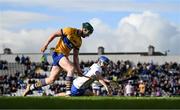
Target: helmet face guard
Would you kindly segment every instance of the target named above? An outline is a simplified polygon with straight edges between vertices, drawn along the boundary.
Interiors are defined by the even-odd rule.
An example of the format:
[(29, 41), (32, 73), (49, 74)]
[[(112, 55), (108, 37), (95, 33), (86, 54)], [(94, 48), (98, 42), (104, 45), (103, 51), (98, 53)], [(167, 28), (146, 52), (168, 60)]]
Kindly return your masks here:
[(86, 22), (82, 24), (82, 28), (86, 30), (88, 32), (84, 34), (88, 35), (92, 34), (94, 30), (91, 24), (87, 22)]

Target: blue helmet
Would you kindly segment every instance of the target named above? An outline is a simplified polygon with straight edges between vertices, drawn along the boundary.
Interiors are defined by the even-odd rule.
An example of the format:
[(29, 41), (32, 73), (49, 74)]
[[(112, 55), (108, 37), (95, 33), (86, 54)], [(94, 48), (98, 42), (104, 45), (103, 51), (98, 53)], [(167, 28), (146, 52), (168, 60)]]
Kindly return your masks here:
[(109, 64), (109, 60), (110, 61), (107, 57), (103, 56), (102, 55), (99, 59), (99, 61), (100, 61), (105, 64)]

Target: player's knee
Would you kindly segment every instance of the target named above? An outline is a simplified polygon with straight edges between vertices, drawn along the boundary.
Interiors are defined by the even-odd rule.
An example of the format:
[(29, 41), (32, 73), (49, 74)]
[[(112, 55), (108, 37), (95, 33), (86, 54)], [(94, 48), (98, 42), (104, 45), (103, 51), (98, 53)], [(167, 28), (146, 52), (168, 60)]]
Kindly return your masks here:
[(55, 82), (55, 78), (54, 78), (51, 77), (47, 79), (47, 83), (50, 84), (51, 84)]
[(66, 71), (69, 73), (73, 73), (75, 69), (74, 66), (69, 66), (68, 70)]

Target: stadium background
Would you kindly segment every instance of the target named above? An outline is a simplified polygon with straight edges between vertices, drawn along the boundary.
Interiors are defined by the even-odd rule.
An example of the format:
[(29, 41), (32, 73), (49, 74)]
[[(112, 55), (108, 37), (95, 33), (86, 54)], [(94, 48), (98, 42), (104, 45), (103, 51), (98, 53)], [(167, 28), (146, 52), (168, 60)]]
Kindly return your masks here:
[[(100, 55), (104, 55), (110, 58), (113, 64), (118, 65), (118, 62), (125, 66), (129, 65), (130, 70), (129, 68), (123, 72), (115, 70), (114, 74), (111, 70), (108, 71), (112, 73), (106, 77), (116, 81), (121, 85), (121, 92), (119, 93), (115, 90), (113, 97), (107, 97), (105, 92), (103, 88), (101, 88), (101, 96), (97, 97), (85, 97), (67, 98), (51, 97), (56, 93), (64, 91), (65, 83), (63, 74), (60, 74), (60, 78), (53, 84), (49, 86), (44, 87), (41, 89), (34, 92), (36, 93), (28, 95), (34, 97), (21, 97), (24, 90), (26, 84), (29, 80), (26, 78), (37, 80), (48, 76), (51, 66), (52, 61), (51, 56), (51, 52), (45, 54), (45, 59), (43, 59), (42, 54), (38, 53), (5, 53), (0, 55), (1, 65), (3, 61), (7, 62), (2, 66), (8, 68), (1, 68), (0, 72), (1, 78), (1, 96), (5, 96), (0, 98), (1, 108), (62, 108), (66, 109), (77, 108), (87, 108), (92, 109), (97, 108), (101, 109), (116, 108), (122, 108), (126, 109), (137, 108), (144, 108), (163, 109), (172, 108), (170, 109), (180, 108), (179, 87), (179, 80), (180, 56), (170, 56), (165, 53), (160, 52), (156, 52), (154, 46), (149, 46), (147, 52), (111, 53), (106, 53), (103, 47), (99, 47), (97, 53), (80, 53), (79, 57), (80, 59), (82, 69), (89, 67), (92, 63), (96, 61)], [(161, 66), (165, 65), (170, 67), (165, 67), (163, 71), (165, 75), (170, 83), (166, 83), (164, 82), (159, 84), (165, 84), (160, 87), (158, 86), (161, 90), (161, 92), (158, 96), (152, 88), (154, 88), (152, 82), (151, 84), (146, 80), (154, 81), (156, 75), (155, 76), (151, 75), (151, 80), (148, 76), (149, 74), (158, 74), (156, 73), (152, 73), (152, 69), (150, 73), (138, 73), (138, 78), (134, 78), (133, 74), (131, 74), (131, 70), (134, 66), (137, 70), (138, 64), (145, 64), (147, 68), (149, 64)], [(145, 82), (147, 86), (146, 90), (152, 90), (150, 92), (146, 91), (147, 92), (143, 97), (138, 93), (139, 89), (134, 90), (131, 97), (125, 95), (124, 90), (125, 86), (127, 85), (129, 81), (133, 81), (134, 89), (141, 80)], [(22, 61), (18, 62), (15, 60), (18, 55), (21, 59), (23, 55), (29, 61), (24, 61), (24, 64)], [(83, 106), (79, 106), (85, 99), (87, 103), (86, 102)], [(43, 61), (48, 60), (48, 66)], [(126, 78), (131, 76), (129, 80), (126, 80), (122, 80)], [(171, 82), (170, 78), (173, 78), (174, 83)], [(167, 88), (162, 88), (162, 86), (166, 86), (169, 85)], [(32, 72), (28, 72), (29, 70), (33, 71), (33, 75)], [(8, 92), (7, 88), (11, 88)], [(160, 83), (159, 75), (157, 81), (158, 79)], [(12, 97), (5, 97), (7, 96), (14, 96)], [(71, 54), (69, 58), (72, 58)], [(35, 67), (31, 66), (35, 64)], [(37, 96), (43, 96), (41, 97), (35, 97)], [(12, 106), (8, 106), (9, 103)], [(63, 106), (57, 106), (61, 104)], [(120, 74), (117, 75), (118, 71)], [(166, 69), (168, 69), (166, 74)], [(112, 69), (116, 68), (111, 68)]]

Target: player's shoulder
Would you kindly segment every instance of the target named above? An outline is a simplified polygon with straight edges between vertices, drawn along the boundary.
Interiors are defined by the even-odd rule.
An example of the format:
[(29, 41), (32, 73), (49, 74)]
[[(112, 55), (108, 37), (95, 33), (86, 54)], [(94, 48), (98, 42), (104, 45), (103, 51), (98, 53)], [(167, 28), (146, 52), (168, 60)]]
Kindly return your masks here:
[(70, 27), (65, 27), (64, 29), (63, 27), (63, 32), (69, 34), (73, 33), (78, 29)]
[(96, 63), (95, 63), (90, 67), (94, 70), (97, 71), (101, 71), (103, 69)]
[(94, 63), (91, 67), (97, 68), (101, 67), (96, 63)]

